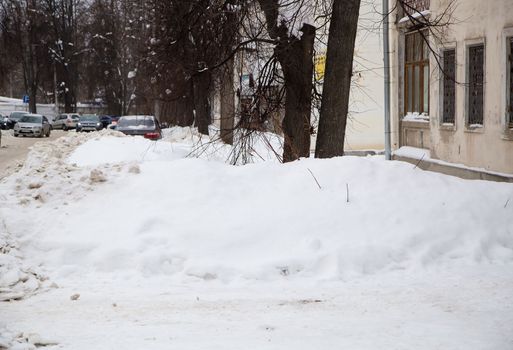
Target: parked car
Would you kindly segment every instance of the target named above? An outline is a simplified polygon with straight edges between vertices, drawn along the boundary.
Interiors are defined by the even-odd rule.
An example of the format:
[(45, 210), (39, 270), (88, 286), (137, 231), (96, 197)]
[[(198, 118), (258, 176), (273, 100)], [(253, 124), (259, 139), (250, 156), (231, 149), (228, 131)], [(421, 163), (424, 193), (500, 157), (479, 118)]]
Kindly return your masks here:
[(0, 117), (0, 128), (5, 130), (6, 129), (13, 129), (17, 121), (23, 116), (28, 114), (28, 112), (20, 111), (12, 111), (14, 112), (10, 112), (8, 116), (7, 115), (3, 115), (3, 117)]
[(77, 132), (88, 131), (97, 131), (103, 129), (103, 125), (100, 119), (97, 115), (91, 114), (84, 114), (86, 115), (82, 115), (77, 123), (76, 128)]
[(103, 126), (103, 128), (107, 128), (111, 123), (112, 125), (112, 118), (110, 116), (106, 115), (102, 115), (100, 116), (99, 117), (101, 122)]
[(38, 114), (27, 114), (21, 117), (14, 127), (14, 136), (17, 137), (21, 135), (34, 136), (41, 137), (45, 136), (49, 137), (51, 133), (51, 125), (46, 117)]
[(116, 125), (118, 121), (120, 118), (120, 116), (112, 115), (110, 116), (111, 120), (111, 124)]
[(115, 129), (127, 135), (136, 135), (143, 136), (148, 139), (157, 140), (162, 138), (162, 134), (160, 126), (158, 120), (154, 116), (142, 115), (135, 115), (131, 116), (123, 116), (119, 119)]
[(52, 124), (52, 128), (55, 129), (62, 129), (64, 130), (75, 129), (80, 118), (80, 114), (71, 113), (73, 114), (63, 114), (57, 115)]
[(4, 130), (11, 129), (10, 125), (12, 124), (15, 125), (10, 120), (7, 115), (0, 114), (0, 129)]

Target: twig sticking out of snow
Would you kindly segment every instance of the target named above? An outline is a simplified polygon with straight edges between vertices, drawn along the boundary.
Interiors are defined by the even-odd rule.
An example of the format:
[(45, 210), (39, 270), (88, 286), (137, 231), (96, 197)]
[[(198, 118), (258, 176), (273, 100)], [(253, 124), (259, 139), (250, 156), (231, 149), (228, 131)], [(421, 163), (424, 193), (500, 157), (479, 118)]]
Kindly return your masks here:
[(422, 156), (416, 164), (414, 168), (415, 169), (417, 168), (422, 161), (425, 155), (424, 153)]
[(313, 173), (308, 167), (307, 169), (310, 173), (314, 179), (316, 183), (320, 190), (322, 190), (322, 188), (317, 179)]
[(508, 205), (510, 200), (510, 199), (509, 197), (504, 206), (505, 209)]
[(349, 186), (347, 182), (346, 185), (346, 203), (349, 203)]

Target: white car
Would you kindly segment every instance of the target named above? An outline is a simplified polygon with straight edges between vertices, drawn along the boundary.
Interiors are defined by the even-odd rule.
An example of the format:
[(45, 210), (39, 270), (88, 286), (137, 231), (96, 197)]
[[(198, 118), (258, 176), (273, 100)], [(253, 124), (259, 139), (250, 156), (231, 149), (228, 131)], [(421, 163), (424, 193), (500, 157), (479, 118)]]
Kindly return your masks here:
[(73, 114), (58, 114), (52, 123), (52, 128), (55, 129), (62, 129), (64, 130), (75, 129), (80, 118), (80, 115), (75, 113), (71, 113)]
[(49, 137), (51, 133), (51, 125), (46, 117), (38, 114), (27, 114), (20, 119), (14, 126), (14, 137), (23, 136), (33, 136), (42, 137), (44, 136)]

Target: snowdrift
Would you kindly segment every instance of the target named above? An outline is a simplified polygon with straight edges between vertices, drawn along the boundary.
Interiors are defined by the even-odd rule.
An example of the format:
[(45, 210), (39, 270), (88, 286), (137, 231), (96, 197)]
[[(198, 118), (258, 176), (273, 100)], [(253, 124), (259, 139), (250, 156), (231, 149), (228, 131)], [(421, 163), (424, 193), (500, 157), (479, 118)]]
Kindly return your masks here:
[[(225, 283), (240, 281), (260, 281), (343, 280), (360, 276), (398, 270), (413, 273), (442, 266), (470, 266), (478, 264), (512, 265), (513, 261), (513, 185), (507, 184), (463, 180), (416, 169), (411, 164), (384, 161), (381, 157), (346, 157), (328, 160), (307, 159), (284, 165), (272, 161), (242, 166), (232, 166), (225, 163), (231, 147), (214, 142), (209, 143), (201, 154), (203, 159), (185, 156), (194, 154), (199, 136), (188, 130), (176, 128), (161, 141), (155, 142), (104, 131), (100, 136), (74, 135), (35, 148), (21, 173), (0, 185), (8, 200), (18, 203), (16, 209), (1, 208), (10, 232), (15, 235), (31, 264), (44, 267), (56, 283), (70, 276), (101, 275), (108, 279), (167, 277), (182, 282), (216, 280)], [(265, 149), (264, 143), (254, 147)]]

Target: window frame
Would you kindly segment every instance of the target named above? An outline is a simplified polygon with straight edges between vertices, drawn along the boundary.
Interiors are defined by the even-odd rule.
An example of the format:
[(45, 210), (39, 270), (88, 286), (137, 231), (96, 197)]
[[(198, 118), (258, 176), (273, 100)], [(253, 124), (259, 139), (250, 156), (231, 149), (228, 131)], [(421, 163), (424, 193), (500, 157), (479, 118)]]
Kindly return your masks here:
[(503, 75), (502, 94), (502, 101), (504, 117), (502, 117), (503, 139), (508, 140), (513, 140), (513, 100), (511, 95), (513, 90), (511, 87), (513, 83), (513, 28), (507, 28), (503, 30), (502, 37), (503, 48), (502, 51), (502, 64), (501, 66), (505, 68), (505, 74)]
[[(426, 38), (429, 42), (429, 31), (425, 28), (421, 28), (404, 33), (404, 57), (403, 78), (404, 88), (403, 92), (404, 100), (403, 99), (404, 116), (411, 112), (412, 113), (417, 113), (421, 114), (425, 113), (430, 114), (430, 50), (426, 42), (419, 32), (423, 31)], [(409, 110), (409, 81), (408, 68), (412, 67), (412, 81), (415, 81), (415, 67), (419, 67), (419, 99), (418, 104), (422, 111), (414, 111), (415, 100), (412, 100), (412, 111)], [(418, 34), (422, 40), (421, 59), (416, 61), (409, 61), (408, 52), (408, 36), (413, 36)], [(424, 72), (426, 67), (428, 68), (427, 99), (427, 111), (424, 110), (425, 81)], [(426, 52), (428, 57), (424, 57)], [(412, 89), (413, 95), (415, 95), (415, 93)]]
[(454, 91), (454, 121), (451, 123), (444, 120), (445, 89), (444, 85), (444, 81), (445, 77), (444, 73), (440, 68), (439, 71), (440, 75), (439, 80), (439, 99), (438, 103), (439, 107), (439, 126), (441, 129), (452, 130), (452, 131), (456, 130), (458, 117), (458, 86), (457, 82), (458, 76), (458, 47), (456, 43), (457, 42), (445, 44), (439, 51), (440, 63), (443, 69), (445, 70), (445, 56), (446, 52), (450, 51), (454, 51), (454, 78), (455, 82)]
[[(485, 38), (475, 39), (465, 40), (465, 131), (470, 132), (483, 133), (486, 126), (485, 120), (486, 110), (486, 81), (487, 73), (486, 66), (487, 68), (486, 62), (487, 54), (486, 56), (487, 47)], [(482, 124), (478, 127), (471, 127), (469, 120), (470, 115), (469, 111), (470, 105), (470, 90), (469, 86), (470, 78), (470, 49), (479, 46), (483, 46), (483, 87)]]

